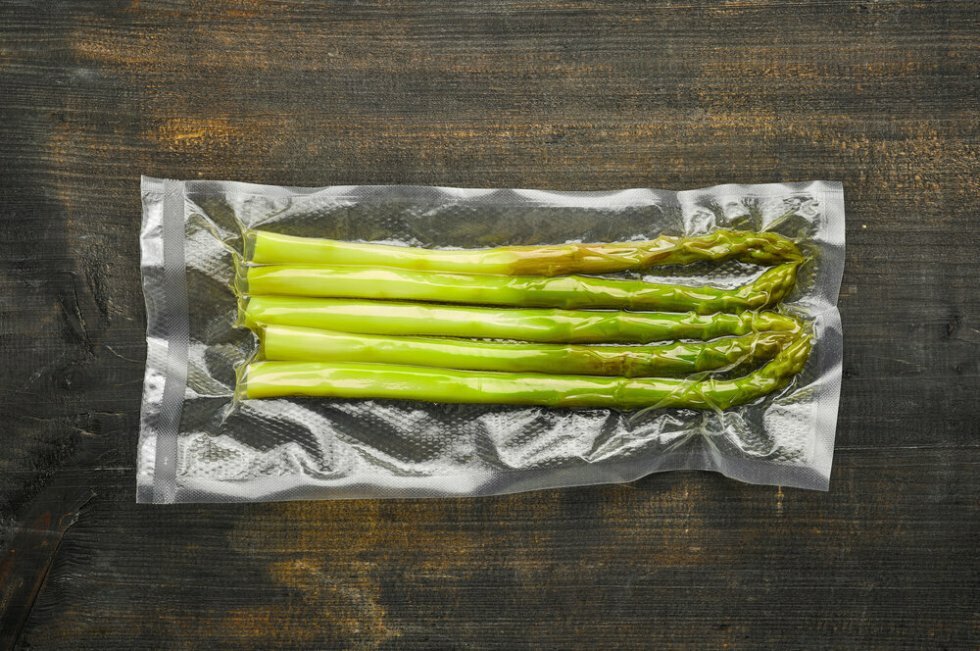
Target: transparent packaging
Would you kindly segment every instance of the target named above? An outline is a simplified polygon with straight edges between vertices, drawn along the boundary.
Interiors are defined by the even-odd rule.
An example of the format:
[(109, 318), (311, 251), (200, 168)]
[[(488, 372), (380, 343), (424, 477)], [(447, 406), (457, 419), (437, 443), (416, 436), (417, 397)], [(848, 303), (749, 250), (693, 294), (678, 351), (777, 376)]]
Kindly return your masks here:
[[(827, 490), (831, 467), (840, 388), (842, 341), (837, 301), (844, 261), (844, 205), (841, 185), (827, 182), (723, 186), (680, 192), (640, 189), (605, 192), (565, 192), (398, 186), (279, 187), (217, 181), (175, 181), (144, 178), (141, 241), (148, 349), (139, 447), (137, 501), (157, 503), (485, 495), (567, 486), (630, 481), (654, 472), (687, 469), (717, 471), (740, 481)], [(724, 230), (790, 237), (805, 257), (787, 283), (786, 271), (753, 253), (683, 265), (624, 268), (600, 243), (644, 242), (663, 235), (696, 238)], [(743, 404), (677, 408), (665, 399), (703, 379), (721, 387), (744, 359), (789, 348), (780, 324), (790, 320), (810, 333), (799, 371), (788, 384)], [(540, 247), (597, 242), (594, 276), (567, 277), (560, 255), (547, 272), (486, 278), (499, 284), (480, 294), (466, 281), (466, 250), (505, 246)], [(363, 263), (363, 249), (349, 252), (343, 242), (427, 248), (443, 260), (437, 285), (412, 269), (417, 251), (395, 250), (405, 261), (401, 270), (374, 263), (353, 273), (345, 256)], [(441, 387), (432, 399), (453, 400), (467, 394), (478, 404), (408, 400), (396, 390), (362, 399), (352, 378), (369, 368), (393, 388), (423, 381)], [(530, 373), (573, 373), (530, 383), (541, 404), (504, 406), (493, 399), (518, 386), (498, 373), (501, 362)], [(293, 395), (258, 398), (287, 371), (294, 386), (307, 374), (349, 387), (344, 396)], [(448, 301), (400, 305), (398, 316), (375, 319), (367, 330), (344, 331), (353, 318), (363, 326), (364, 291), (387, 286), (390, 300)], [(297, 247), (291, 236), (335, 240), (332, 269), (319, 266), (321, 251)], [(596, 396), (607, 390), (635, 398), (619, 409), (595, 407)], [(529, 329), (545, 322), (577, 335), (560, 339)], [(531, 299), (535, 320), (517, 316), (514, 296)], [(391, 249), (374, 247), (375, 262), (392, 264)], [(511, 270), (511, 259), (501, 253), (483, 260)], [(692, 310), (683, 315), (610, 310)], [(579, 309), (590, 310), (588, 324), (574, 323)], [(650, 328), (683, 334), (657, 340)], [(268, 347), (277, 361), (259, 362)], [(275, 318), (300, 313), (307, 322)], [(299, 285), (304, 296), (283, 296)], [(257, 242), (255, 232), (278, 234)], [(260, 345), (249, 324), (264, 335)], [(418, 350), (429, 360), (418, 366)]]

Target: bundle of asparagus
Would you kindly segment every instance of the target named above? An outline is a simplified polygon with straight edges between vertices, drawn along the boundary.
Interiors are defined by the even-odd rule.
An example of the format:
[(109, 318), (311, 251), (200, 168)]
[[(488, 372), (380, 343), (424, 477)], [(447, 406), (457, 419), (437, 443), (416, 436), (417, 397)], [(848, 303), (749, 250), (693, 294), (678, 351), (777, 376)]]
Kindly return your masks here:
[[(802, 255), (794, 242), (777, 234), (722, 230), (690, 238), (665, 236), (646, 242), (509, 247), (474, 250), (435, 250), (296, 237), (253, 230), (246, 235), (246, 263), (237, 266), (235, 288), (239, 295), (239, 321), (259, 334), (259, 358), (240, 371), (238, 395), (251, 399), (294, 395), (348, 398), (386, 398), (430, 401), (632, 409), (658, 407), (729, 409), (785, 387), (806, 363), (812, 341), (797, 318), (765, 309), (779, 304), (793, 288)], [(732, 259), (771, 266), (755, 281), (735, 289), (652, 283), (587, 275)], [(734, 369), (746, 374), (730, 378)]]

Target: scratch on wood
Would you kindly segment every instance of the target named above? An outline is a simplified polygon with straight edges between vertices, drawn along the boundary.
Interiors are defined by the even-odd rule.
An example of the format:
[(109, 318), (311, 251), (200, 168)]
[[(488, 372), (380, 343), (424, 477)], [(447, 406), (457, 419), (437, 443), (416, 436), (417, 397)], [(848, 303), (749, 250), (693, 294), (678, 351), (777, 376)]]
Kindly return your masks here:
[(89, 336), (86, 326), (85, 319), (80, 308), (78, 291), (76, 285), (77, 275), (71, 271), (71, 295), (69, 296), (63, 292), (59, 294), (59, 303), (61, 307), (63, 316), (68, 329), (89, 352), (94, 351), (94, 345)]
[(219, 143), (227, 143), (243, 134), (241, 128), (233, 125), (229, 119), (224, 117), (199, 118), (181, 117), (166, 120), (150, 136), (158, 142), (183, 145), (189, 141), (200, 141), (207, 140)]
[[(28, 618), (47, 577), (67, 530), (77, 522), (82, 510), (96, 495), (90, 490), (65, 496), (52, 489), (35, 499), (36, 508), (25, 519), (28, 524), (19, 528), (0, 563), (0, 648), (12, 648), (16, 645), (20, 632)], [(57, 497), (54, 507), (45, 506), (53, 492)]]

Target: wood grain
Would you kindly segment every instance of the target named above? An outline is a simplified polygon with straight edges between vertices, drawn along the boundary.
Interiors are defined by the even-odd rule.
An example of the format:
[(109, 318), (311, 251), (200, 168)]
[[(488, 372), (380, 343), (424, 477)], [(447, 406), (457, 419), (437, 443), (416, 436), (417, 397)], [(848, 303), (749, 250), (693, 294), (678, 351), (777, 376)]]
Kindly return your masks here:
[[(975, 260), (980, 247), (979, 11), (973, 2), (706, 2), (519, 2), (347, 3), (134, 1), (97, 3), (0, 1), (0, 546), (0, 647), (96, 649), (126, 648), (975, 648), (980, 640), (980, 565), (977, 560), (980, 447), (980, 277)], [(282, 184), (387, 183), (585, 189), (824, 179), (844, 181), (847, 204), (847, 266), (840, 304), (845, 326), (845, 375), (832, 486), (828, 494), (741, 485), (704, 472), (654, 476), (631, 485), (573, 489), (476, 500), (373, 501), (153, 508), (134, 504), (134, 460), (145, 344), (137, 242), (140, 174), (180, 178), (229, 178)]]

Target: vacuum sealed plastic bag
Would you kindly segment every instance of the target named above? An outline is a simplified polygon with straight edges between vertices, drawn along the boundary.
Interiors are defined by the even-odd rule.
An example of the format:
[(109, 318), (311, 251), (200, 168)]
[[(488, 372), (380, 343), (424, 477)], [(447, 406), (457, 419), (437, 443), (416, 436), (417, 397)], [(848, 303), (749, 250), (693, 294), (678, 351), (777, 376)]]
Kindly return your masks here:
[(611, 192), (560, 192), (396, 186), (337, 186), (317, 189), (143, 178), (142, 275), (148, 315), (148, 352), (139, 448), (138, 502), (260, 501), (291, 499), (486, 495), (563, 486), (630, 481), (653, 472), (682, 469), (715, 470), (742, 481), (826, 490), (829, 481), (840, 387), (842, 342), (837, 300), (844, 260), (844, 196), (838, 183), (732, 185), (682, 192), (640, 189)]

